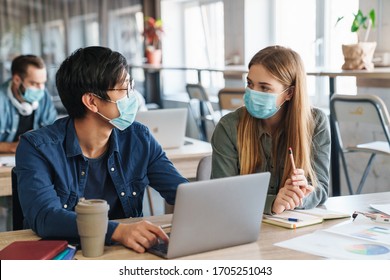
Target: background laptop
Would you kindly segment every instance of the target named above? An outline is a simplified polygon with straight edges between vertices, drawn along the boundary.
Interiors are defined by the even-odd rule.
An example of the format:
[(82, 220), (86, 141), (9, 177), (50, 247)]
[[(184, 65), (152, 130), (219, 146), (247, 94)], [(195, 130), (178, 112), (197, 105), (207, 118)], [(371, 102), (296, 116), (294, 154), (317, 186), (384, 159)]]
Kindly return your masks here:
[(176, 202), (173, 217), (169, 244), (159, 244), (148, 249), (149, 252), (165, 258), (172, 258), (253, 242), (258, 239), (269, 181), (271, 173), (261, 173), (194, 182), (179, 185), (176, 196)]
[(184, 144), (187, 119), (187, 108), (176, 108), (174, 109), (162, 109), (146, 111), (141, 111), (137, 113), (136, 117), (136, 121), (140, 122), (148, 127), (153, 135), (156, 139), (161, 145), (163, 149), (178, 148)]

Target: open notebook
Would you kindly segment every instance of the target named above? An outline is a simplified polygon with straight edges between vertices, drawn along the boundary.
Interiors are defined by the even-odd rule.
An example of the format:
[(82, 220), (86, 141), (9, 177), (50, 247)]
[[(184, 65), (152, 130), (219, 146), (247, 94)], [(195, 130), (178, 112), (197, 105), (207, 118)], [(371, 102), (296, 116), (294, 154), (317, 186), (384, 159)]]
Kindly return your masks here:
[(280, 214), (272, 215), (264, 215), (263, 222), (266, 223), (292, 229), (321, 223), (325, 220), (331, 219), (348, 218), (350, 217), (350, 214), (339, 212), (329, 210), (321, 208), (314, 208), (312, 209), (304, 210), (300, 210), (286, 211)]
[(261, 173), (186, 183), (178, 186), (169, 244), (164, 243), (148, 248), (149, 252), (165, 258), (174, 258), (242, 244), (256, 241), (258, 239), (269, 181), (270, 173)]

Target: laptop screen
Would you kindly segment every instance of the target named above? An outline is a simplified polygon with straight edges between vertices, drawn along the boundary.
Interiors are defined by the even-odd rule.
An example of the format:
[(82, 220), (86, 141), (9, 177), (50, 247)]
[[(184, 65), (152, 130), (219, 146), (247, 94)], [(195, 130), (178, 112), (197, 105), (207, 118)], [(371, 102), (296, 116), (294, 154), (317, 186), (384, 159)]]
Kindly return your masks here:
[(187, 117), (187, 108), (175, 108), (173, 109), (162, 109), (138, 112), (136, 116), (136, 121), (141, 123), (148, 127), (151, 132), (158, 142), (159, 142), (163, 149), (178, 148), (184, 144), (185, 133), (186, 129)]
[[(268, 188), (270, 172), (261, 173), (194, 182), (179, 185), (176, 197), (176, 202), (173, 217), (171, 233), (166, 258), (174, 258), (242, 244), (256, 241), (258, 239)], [(149, 252), (155, 253), (152, 248)], [(162, 256), (161, 252), (156, 254)]]

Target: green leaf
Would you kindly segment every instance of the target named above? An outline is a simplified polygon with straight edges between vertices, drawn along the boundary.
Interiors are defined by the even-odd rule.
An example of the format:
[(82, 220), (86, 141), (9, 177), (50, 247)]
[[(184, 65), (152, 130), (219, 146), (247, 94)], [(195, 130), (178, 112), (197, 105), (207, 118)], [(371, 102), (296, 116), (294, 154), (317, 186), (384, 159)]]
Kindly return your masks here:
[(373, 9), (371, 9), (370, 13), (369, 11), (369, 16), (371, 20), (372, 24), (372, 27), (375, 28), (376, 17), (375, 10)]
[(338, 18), (335, 25), (336, 26), (339, 22), (340, 21), (345, 17), (343, 15), (342, 17), (338, 17)]
[(375, 13), (374, 9), (371, 10), (369, 14), (369, 17), (363, 15), (363, 12), (359, 9), (357, 14), (354, 14), (354, 19), (351, 26), (351, 32), (358, 32), (360, 28), (367, 29), (369, 25), (368, 22), (369, 18), (370, 19), (372, 23), (372, 27), (375, 27)]

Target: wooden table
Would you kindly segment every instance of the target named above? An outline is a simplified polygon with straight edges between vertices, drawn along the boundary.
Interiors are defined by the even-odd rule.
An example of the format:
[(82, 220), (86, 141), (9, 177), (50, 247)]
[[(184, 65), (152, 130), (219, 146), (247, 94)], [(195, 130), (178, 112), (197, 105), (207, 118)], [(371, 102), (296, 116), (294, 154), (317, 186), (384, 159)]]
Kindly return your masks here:
[[(12, 166), (4, 166), (0, 165), (0, 197), (3, 196), (8, 196), (12, 195), (11, 176), (11, 174)], [(0, 158), (7, 159), (7, 164), (9, 160), (8, 158), (12, 156), (12, 157), (15, 155), (11, 154), (0, 154)]]
[[(323, 222), (323, 223), (293, 230), (283, 228), (263, 223), (261, 229), (258, 241), (253, 243), (207, 252), (180, 258), (181, 259), (190, 259), (194, 260), (201, 259), (282, 259), (300, 260), (311, 259), (323, 259), (321, 257), (280, 247), (272, 245), (275, 243), (283, 241), (319, 230), (328, 228), (336, 224), (346, 221), (348, 219), (342, 219), (338, 220), (332, 220)], [(390, 191), (383, 193), (379, 193), (333, 197), (328, 200), (325, 205), (329, 210), (340, 211), (352, 214), (354, 210), (367, 211), (369, 204), (376, 203), (388, 203), (390, 200)], [(120, 245), (106, 246), (103, 256), (95, 259), (109, 259), (113, 260), (118, 259), (125, 260), (142, 259), (151, 260), (160, 258), (149, 253), (139, 254)], [(36, 240), (40, 238), (30, 230), (21, 230), (23, 231), (6, 232), (0, 233), (0, 249), (12, 242), (16, 240)], [(144, 218), (158, 225), (169, 223), (172, 219), (172, 215), (163, 215)], [(76, 252), (76, 259), (92, 259), (83, 257), (81, 251)], [(127, 223), (132, 223), (141, 219), (127, 219), (119, 221)]]

